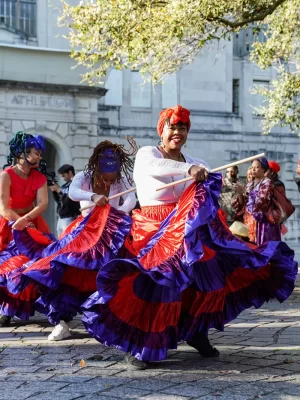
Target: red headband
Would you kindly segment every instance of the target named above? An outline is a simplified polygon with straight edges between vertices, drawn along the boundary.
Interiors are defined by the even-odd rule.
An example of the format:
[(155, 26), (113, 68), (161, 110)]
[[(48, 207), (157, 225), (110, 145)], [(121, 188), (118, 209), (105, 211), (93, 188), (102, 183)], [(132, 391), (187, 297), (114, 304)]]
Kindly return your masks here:
[(280, 166), (277, 162), (273, 161), (268, 161), (268, 162), (270, 169), (272, 169), (277, 175), (280, 170)]
[(190, 111), (186, 109), (179, 105), (174, 106), (176, 107), (169, 108), (164, 110), (160, 112), (160, 117), (157, 126), (157, 131), (160, 137), (162, 134), (163, 130), (166, 120), (168, 119), (170, 120), (170, 124), (177, 124), (179, 121), (184, 123), (187, 124), (187, 130), (189, 131), (191, 125), (190, 118)]

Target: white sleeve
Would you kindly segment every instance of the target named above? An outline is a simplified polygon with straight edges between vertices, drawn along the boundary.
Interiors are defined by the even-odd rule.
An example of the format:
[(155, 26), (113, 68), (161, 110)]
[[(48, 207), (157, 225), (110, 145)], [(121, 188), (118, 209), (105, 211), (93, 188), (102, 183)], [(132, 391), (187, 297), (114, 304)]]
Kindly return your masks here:
[(204, 161), (200, 159), (188, 156), (185, 158), (190, 162), (188, 163), (193, 163), (191, 164), (206, 168), (209, 172), (210, 170), (210, 168), (208, 164)]
[(91, 201), (92, 194), (96, 194), (94, 192), (87, 190), (83, 190), (84, 184), (86, 184), (89, 180), (89, 178), (86, 178), (83, 171), (78, 173), (77, 173), (73, 179), (71, 184), (69, 188), (69, 192), (68, 194), (70, 199), (74, 201)]
[[(134, 191), (122, 196), (124, 203), (123, 201), (123, 205), (118, 207), (118, 210), (120, 210), (126, 213), (128, 213), (135, 207), (137, 200), (136, 196)], [(125, 191), (131, 189), (131, 186), (128, 181), (126, 177), (123, 177), (120, 183), (121, 183), (121, 191)]]
[(157, 148), (150, 146), (145, 146), (140, 149), (137, 154), (136, 157), (134, 169), (134, 175), (144, 175), (156, 177), (162, 177), (182, 175), (187, 175), (189, 170), (193, 164), (175, 161), (159, 157), (159, 151)]

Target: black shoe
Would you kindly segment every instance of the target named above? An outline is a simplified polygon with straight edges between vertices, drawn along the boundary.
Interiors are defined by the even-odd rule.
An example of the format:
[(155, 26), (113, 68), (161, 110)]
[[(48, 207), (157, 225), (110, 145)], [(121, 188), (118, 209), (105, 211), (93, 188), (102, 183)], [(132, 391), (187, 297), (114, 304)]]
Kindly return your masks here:
[(147, 365), (147, 363), (143, 361), (141, 361), (137, 359), (128, 353), (127, 352), (124, 359), (127, 364), (128, 368), (138, 370), (142, 370), (146, 369)]
[(195, 348), (200, 354), (202, 356), (206, 358), (214, 357), (218, 357), (219, 356), (219, 352), (216, 348), (211, 345), (208, 338), (205, 334), (199, 332), (194, 335), (194, 336), (191, 341), (187, 341), (188, 345)]
[(0, 315), (0, 327), (9, 327), (10, 325), (11, 317), (3, 315)]

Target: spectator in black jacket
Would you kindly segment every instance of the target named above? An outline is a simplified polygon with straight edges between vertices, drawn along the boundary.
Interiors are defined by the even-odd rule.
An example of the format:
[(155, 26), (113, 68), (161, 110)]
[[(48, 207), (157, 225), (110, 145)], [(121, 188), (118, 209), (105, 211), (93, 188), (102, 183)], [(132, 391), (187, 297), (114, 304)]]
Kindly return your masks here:
[(57, 204), (57, 211), (59, 216), (57, 226), (57, 235), (59, 236), (72, 221), (76, 219), (79, 214), (80, 216), (80, 203), (75, 201), (71, 200), (68, 195), (70, 185), (75, 175), (75, 171), (72, 165), (64, 164), (57, 170), (61, 177), (66, 183), (60, 187), (57, 183), (54, 184), (48, 187), (53, 193), (54, 199)]

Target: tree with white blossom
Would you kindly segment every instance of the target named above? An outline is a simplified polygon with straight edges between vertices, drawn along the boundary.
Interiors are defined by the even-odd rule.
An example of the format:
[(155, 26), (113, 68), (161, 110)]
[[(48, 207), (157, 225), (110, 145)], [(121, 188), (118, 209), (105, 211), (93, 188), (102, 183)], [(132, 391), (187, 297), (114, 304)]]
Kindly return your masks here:
[(263, 132), (268, 133), (274, 125), (289, 126), (292, 131), (298, 131), (300, 127), (300, 106), (299, 102), (300, 88), (299, 62), (300, 28), (300, 0), (118, 0), (83, 0), (75, 7), (62, 0), (63, 9), (58, 23), (68, 27), (68, 37), (72, 50), (72, 56), (79, 65), (83, 65), (87, 71), (82, 78), (90, 84), (99, 83), (110, 68), (138, 70), (145, 76), (150, 77), (153, 83), (163, 81), (166, 76), (176, 72), (186, 65), (193, 62), (204, 46), (210, 42), (222, 40), (231, 40), (232, 34), (250, 26), (254, 28), (254, 33), (263, 32), (266, 40), (262, 43), (257, 41), (251, 46), (250, 59), (262, 68), (273, 66), (278, 69), (278, 76), (269, 89), (265, 88), (256, 89), (266, 96), (266, 104), (258, 111), (265, 116)]

